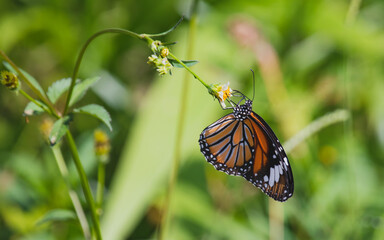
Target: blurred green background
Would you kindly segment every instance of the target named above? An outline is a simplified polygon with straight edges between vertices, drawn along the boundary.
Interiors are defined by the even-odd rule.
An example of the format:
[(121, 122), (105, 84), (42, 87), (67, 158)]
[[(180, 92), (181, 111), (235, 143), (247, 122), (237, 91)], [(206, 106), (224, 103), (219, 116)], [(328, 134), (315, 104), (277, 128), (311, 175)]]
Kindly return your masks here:
[[(351, 115), (349, 121), (332, 125), (313, 135), (290, 152), (289, 156), (295, 180), (295, 194), (285, 203), (273, 202), (258, 189), (239, 177), (232, 177), (214, 170), (199, 151), (198, 138), (204, 127), (226, 114), (199, 83), (190, 76), (187, 90), (180, 87), (186, 72), (182, 69), (174, 69), (172, 76), (158, 77), (155, 70), (145, 62), (151, 53), (144, 43), (123, 35), (106, 35), (93, 42), (87, 51), (79, 72), (81, 79), (101, 75), (101, 80), (86, 96), (80, 104), (95, 103), (105, 106), (112, 116), (114, 130), (110, 134), (112, 147), (111, 160), (107, 166), (106, 203), (102, 219), (102, 231), (105, 239), (153, 239), (157, 237), (160, 215), (171, 169), (181, 95), (188, 95), (182, 144), (182, 155), (178, 181), (173, 195), (172, 218), (166, 239), (306, 239), (384, 239), (384, 67), (384, 2), (380, 0), (364, 0), (357, 11), (350, 10), (350, 0), (235, 1), (200, 0), (197, 13), (198, 25), (194, 36), (188, 35), (190, 1), (118, 1), (5, 0), (0, 2), (0, 48), (19, 66), (35, 77), (45, 89), (56, 80), (70, 76), (80, 47), (92, 33), (107, 27), (120, 27), (140, 33), (155, 33), (164, 31), (174, 25), (183, 14), (187, 17), (176, 30), (161, 40), (178, 42), (171, 49), (179, 58), (185, 58), (189, 40), (194, 42), (193, 57), (200, 62), (192, 68), (208, 83), (231, 83), (231, 87), (252, 96), (251, 68), (258, 72), (253, 109), (268, 122), (282, 141), (286, 141), (317, 118), (337, 109), (348, 109)], [(0, 239), (83, 239), (81, 229), (75, 220), (34, 225), (48, 210), (59, 208), (72, 209), (72, 204), (49, 147), (40, 135), (39, 126), (47, 116), (31, 117), (28, 124), (22, 114), (27, 100), (1, 87), (0, 95)], [(93, 129), (104, 128), (100, 122), (85, 116), (77, 116), (71, 126), (92, 187), (96, 187), (96, 163), (93, 151)], [(63, 148), (70, 171), (73, 186), (81, 193), (80, 184), (67, 147), (64, 143)]]

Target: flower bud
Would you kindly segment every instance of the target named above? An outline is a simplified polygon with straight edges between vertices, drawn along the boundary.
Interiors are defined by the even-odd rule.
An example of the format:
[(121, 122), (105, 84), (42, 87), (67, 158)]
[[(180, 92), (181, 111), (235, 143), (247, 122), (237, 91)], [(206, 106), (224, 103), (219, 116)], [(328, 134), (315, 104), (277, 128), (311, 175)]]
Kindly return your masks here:
[(111, 148), (108, 135), (103, 131), (99, 130), (95, 130), (94, 135), (94, 150), (96, 155), (100, 157), (101, 160), (102, 158), (104, 162), (106, 162), (108, 158), (108, 154), (109, 154)]
[(13, 73), (8, 71), (4, 71), (2, 72), (1, 73), (1, 84), (5, 86), (10, 90), (18, 90), (20, 86), (20, 83), (17, 76)]

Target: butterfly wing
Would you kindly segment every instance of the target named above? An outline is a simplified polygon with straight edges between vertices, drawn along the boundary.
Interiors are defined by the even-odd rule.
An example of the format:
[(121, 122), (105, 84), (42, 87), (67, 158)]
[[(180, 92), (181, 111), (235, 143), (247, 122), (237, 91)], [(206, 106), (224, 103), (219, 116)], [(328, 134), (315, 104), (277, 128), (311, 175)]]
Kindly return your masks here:
[(233, 113), (226, 115), (204, 129), (200, 136), (199, 142), (201, 151), (204, 155), (208, 162), (212, 164), (217, 170), (225, 172), (230, 175), (240, 175), (259, 188), (269, 196), (278, 201), (286, 201), (293, 193), (293, 177), (287, 157), (281, 145), (272, 130), (268, 125), (260, 116), (252, 111), (249, 116), (243, 121), (238, 120)]
[(243, 122), (236, 119), (233, 113), (231, 113), (223, 117), (207, 127), (202, 132), (199, 140), (201, 153), (203, 153), (207, 161), (213, 165), (217, 170), (225, 172), (230, 175), (243, 175), (252, 169), (252, 160), (254, 157), (254, 143), (252, 129), (244, 124)]
[(252, 111), (248, 118), (243, 122), (254, 130), (255, 156), (253, 168), (243, 176), (245, 178), (260, 189), (269, 196), (278, 201), (285, 201), (292, 196), (294, 189), (294, 184), (292, 171), (286, 154), (281, 144), (272, 130), (269, 126), (260, 116), (253, 112)]

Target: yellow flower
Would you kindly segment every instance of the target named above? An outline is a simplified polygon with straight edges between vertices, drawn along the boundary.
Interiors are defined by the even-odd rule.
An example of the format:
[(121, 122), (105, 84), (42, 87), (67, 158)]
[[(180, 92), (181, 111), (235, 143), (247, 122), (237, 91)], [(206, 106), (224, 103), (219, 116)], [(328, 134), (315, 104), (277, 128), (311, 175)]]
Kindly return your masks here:
[(221, 104), (225, 102), (226, 99), (232, 96), (232, 90), (229, 86), (229, 81), (227, 84), (221, 85), (213, 85), (211, 89), (212, 89), (212, 93), (211, 94), (215, 96), (220, 102)]
[(103, 131), (99, 130), (95, 130), (94, 135), (94, 145), (95, 153), (96, 155), (101, 157), (106, 156), (108, 156), (109, 153), (111, 148), (108, 135)]
[(41, 132), (44, 137), (44, 139), (48, 140), (53, 126), (53, 121), (51, 119), (47, 118), (45, 118), (40, 125), (40, 130)]
[(163, 47), (161, 50), (161, 54), (160, 55), (164, 58), (168, 56), (170, 52), (168, 48), (167, 47)]

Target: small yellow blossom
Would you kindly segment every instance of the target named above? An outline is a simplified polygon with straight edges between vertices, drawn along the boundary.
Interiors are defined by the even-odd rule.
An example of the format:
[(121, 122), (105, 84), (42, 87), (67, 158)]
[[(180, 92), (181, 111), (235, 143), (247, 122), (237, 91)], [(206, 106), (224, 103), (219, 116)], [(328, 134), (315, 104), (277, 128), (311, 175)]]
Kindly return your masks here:
[(2, 72), (1, 73), (1, 84), (5, 86), (10, 90), (18, 90), (20, 86), (20, 83), (17, 76), (13, 73), (8, 71), (4, 71)]
[(45, 119), (44, 119), (40, 125), (40, 130), (44, 138), (44, 139), (48, 140), (53, 126), (53, 121), (51, 119), (47, 118)]
[(232, 96), (232, 90), (229, 86), (229, 81), (227, 84), (221, 85), (213, 85), (212, 88), (212, 92), (211, 94), (213, 95), (222, 103), (228, 98)]
[(94, 135), (94, 144), (95, 154), (100, 157), (104, 157), (106, 160), (111, 148), (108, 135), (104, 132), (100, 130), (95, 130)]
[(168, 48), (166, 47), (165, 47), (161, 49), (161, 56), (164, 58), (168, 56), (170, 52)]

